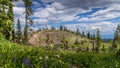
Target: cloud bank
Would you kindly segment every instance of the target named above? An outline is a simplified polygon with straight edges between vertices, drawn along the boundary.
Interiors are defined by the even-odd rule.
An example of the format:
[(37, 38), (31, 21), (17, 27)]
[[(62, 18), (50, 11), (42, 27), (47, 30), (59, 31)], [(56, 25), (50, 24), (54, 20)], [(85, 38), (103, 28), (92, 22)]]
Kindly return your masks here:
[[(100, 28), (102, 34), (108, 34), (108, 32), (110, 32), (109, 34), (113, 33), (116, 28), (116, 27), (120, 21), (120, 0), (34, 0), (33, 3), (33, 12), (34, 10), (33, 20), (35, 24), (40, 24), (54, 23), (61, 23), (66, 22), (68, 23), (64, 24), (66, 26), (71, 25), (73, 27), (72, 30), (76, 30), (77, 29), (73, 26), (79, 25), (81, 28), (79, 29), (83, 29), (87, 31), (89, 31), (87, 30), (93, 31), (97, 28), (99, 27), (99, 30)], [(23, 15), (24, 9), (22, 0), (18, 1), (20, 2), (14, 2), (15, 8), (14, 6), (15, 22), (19, 17), (21, 20), (23, 24), (24, 22), (24, 13)], [(99, 10), (93, 9), (95, 8), (99, 8)], [(72, 24), (70, 23), (68, 22), (73, 22)], [(73, 24), (73, 23), (77, 22), (75, 23), (77, 24)], [(51, 26), (53, 25), (48, 25)], [(103, 8), (105, 9), (102, 9)], [(81, 15), (83, 16), (80, 16)]]

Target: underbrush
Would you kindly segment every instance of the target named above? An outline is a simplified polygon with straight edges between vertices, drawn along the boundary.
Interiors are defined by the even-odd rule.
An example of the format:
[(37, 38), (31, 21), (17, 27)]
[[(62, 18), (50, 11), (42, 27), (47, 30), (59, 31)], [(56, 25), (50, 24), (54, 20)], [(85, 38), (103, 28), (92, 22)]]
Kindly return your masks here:
[(35, 46), (34, 47), (32, 46), (22, 45), (14, 43), (12, 43), (6, 40), (2, 37), (0, 37), (0, 68), (70, 68), (74, 67), (79, 68), (107, 68), (105, 67), (112, 68), (119, 68), (120, 66), (120, 61), (118, 56), (119, 52), (115, 53), (116, 52), (107, 52), (105, 53), (99, 52), (100, 53), (96, 52), (80, 52), (78, 53), (74, 52), (54, 50), (52, 49), (53, 50), (48, 50), (44, 48)]

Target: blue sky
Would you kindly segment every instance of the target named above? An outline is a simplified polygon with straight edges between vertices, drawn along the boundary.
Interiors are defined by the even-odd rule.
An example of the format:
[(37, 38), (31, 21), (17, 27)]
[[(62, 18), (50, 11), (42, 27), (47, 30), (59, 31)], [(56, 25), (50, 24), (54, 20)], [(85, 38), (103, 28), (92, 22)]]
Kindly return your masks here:
[[(34, 27), (31, 27), (36, 30), (40, 28), (40, 27), (44, 27), (46, 24), (49, 28), (54, 27), (59, 28), (60, 25), (66, 26), (67, 28), (71, 30), (76, 31), (76, 28), (79, 28), (80, 31), (84, 31), (86, 32), (90, 31), (91, 33), (95, 33), (96, 29), (100, 29), (102, 38), (113, 38), (113, 35), (115, 30), (117, 26), (120, 22), (120, 0), (33, 0), (33, 3), (32, 8), (34, 12), (34, 14), (32, 16), (33, 22), (34, 20)], [(25, 15), (23, 14), (25, 10), (24, 9), (24, 8), (22, 0), (17, 1), (19, 2), (13, 2), (15, 6), (14, 7), (15, 23), (16, 23), (18, 18), (20, 18), (22, 26), (24, 26), (25, 20)]]

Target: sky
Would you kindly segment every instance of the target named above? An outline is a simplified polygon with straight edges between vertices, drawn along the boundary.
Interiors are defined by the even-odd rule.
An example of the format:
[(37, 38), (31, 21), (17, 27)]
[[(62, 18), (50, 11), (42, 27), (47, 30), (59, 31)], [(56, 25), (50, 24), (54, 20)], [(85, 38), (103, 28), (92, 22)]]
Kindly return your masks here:
[[(47, 25), (50, 29), (52, 27), (59, 28), (60, 25), (66, 26), (67, 28), (71, 30), (76, 31), (76, 27), (77, 29), (78, 27), (81, 32), (83, 31), (87, 32), (90, 31), (91, 33), (95, 33), (97, 28), (98, 29), (99, 29), (101, 33), (102, 38), (113, 38), (113, 35), (116, 28), (119, 23), (120, 25), (120, 0), (32, 0), (33, 2), (32, 8), (34, 13), (33, 14), (31, 17), (34, 23), (35, 24), (31, 27), (35, 30), (36, 30), (42, 27), (47, 24)], [(19, 18), (21, 22), (21, 24), (23, 27), (25, 23), (24, 2), (23, 4), (22, 0), (21, 0), (12, 3), (15, 5), (13, 9), (14, 9), (15, 24), (16, 22), (17, 24), (17, 19)]]

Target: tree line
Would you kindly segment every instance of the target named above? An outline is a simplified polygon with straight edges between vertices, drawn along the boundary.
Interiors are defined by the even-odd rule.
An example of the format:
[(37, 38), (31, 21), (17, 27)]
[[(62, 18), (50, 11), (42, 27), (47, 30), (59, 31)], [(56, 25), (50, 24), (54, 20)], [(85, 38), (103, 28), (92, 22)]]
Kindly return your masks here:
[(20, 42), (22, 35), (24, 40), (23, 41), (25, 44), (28, 40), (28, 33), (30, 24), (32, 24), (32, 19), (29, 18), (29, 16), (33, 14), (32, 9), (31, 5), (32, 7), (32, 0), (21, 0), (24, 2), (25, 12), (24, 11), (25, 15), (25, 22), (24, 33), (22, 33), (21, 28), (20, 20), (18, 19), (17, 27), (17, 31), (15, 33), (14, 22), (14, 16), (13, 12), (14, 14), (13, 10), (13, 6), (15, 6), (11, 3), (14, 1), (20, 1), (18, 0), (0, 0), (0, 32), (6, 36), (4, 37), (8, 40), (13, 41)]
[[(0, 32), (3, 33), (6, 38), (7, 39), (11, 41), (15, 41), (16, 42), (21, 43), (21, 42), (26, 44), (28, 40), (28, 36), (30, 35), (28, 35), (30, 31), (30, 28), (29, 28), (33, 23), (32, 19), (30, 19), (30, 17), (33, 13), (32, 9), (31, 5), (32, 7), (32, 0), (21, 0), (24, 2), (25, 12), (24, 11), (25, 15), (25, 22), (24, 31), (22, 31), (22, 29), (20, 19), (18, 19), (17, 23), (17, 27), (18, 28), (14, 28), (14, 14), (13, 9), (14, 5), (11, 3), (14, 1), (20, 1), (18, 0), (0, 0)], [(59, 30), (63, 31), (67, 31), (73, 33), (77, 34), (76, 35), (76, 38), (78, 35), (82, 35), (80, 36), (85, 37), (92, 40), (96, 40), (96, 44), (98, 45), (98, 49), (102, 40), (101, 38), (99, 29), (97, 29), (96, 34), (91, 34), (89, 31), (86, 35), (84, 31), (80, 32), (81, 31), (77, 28), (76, 32), (72, 31), (67, 29), (67, 27), (60, 26)], [(113, 48), (117, 48), (118, 43), (120, 43), (119, 41), (120, 39), (120, 23), (117, 27), (117, 28), (114, 34), (114, 38), (112, 44)], [(77, 44), (78, 42), (78, 38), (77, 37), (75, 43)], [(55, 28), (53, 27), (52, 29), (54, 30)], [(16, 31), (14, 30), (16, 29)]]

